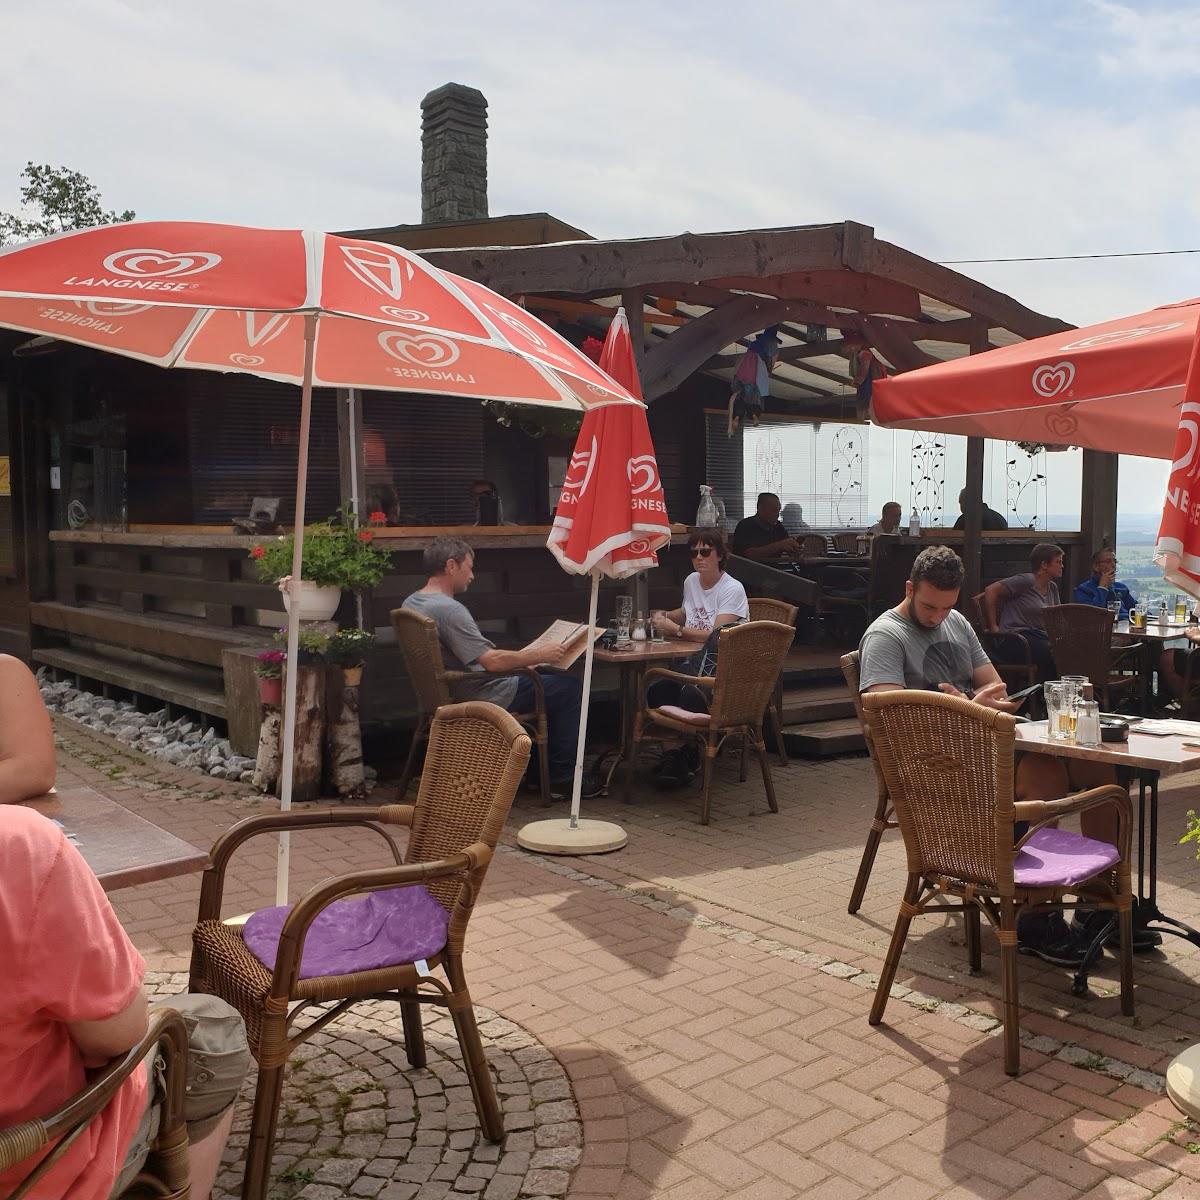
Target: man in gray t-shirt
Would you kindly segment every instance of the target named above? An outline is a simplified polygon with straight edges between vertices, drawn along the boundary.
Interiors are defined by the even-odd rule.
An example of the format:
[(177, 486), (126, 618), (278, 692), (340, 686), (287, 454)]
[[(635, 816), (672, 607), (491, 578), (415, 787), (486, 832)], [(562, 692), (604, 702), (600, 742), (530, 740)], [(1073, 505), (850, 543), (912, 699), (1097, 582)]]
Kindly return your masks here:
[[(457, 598), (474, 580), (474, 554), (469, 544), (457, 537), (440, 537), (433, 540), (423, 553), (423, 564), (429, 576), (425, 587), (406, 598), (402, 606), (436, 622), (446, 670), (479, 673), (504, 673), (498, 677), (452, 681), (450, 689), (454, 700), (484, 700), (516, 713), (532, 713), (536, 706), (535, 682), (526, 668), (555, 667), (566, 655), (562, 646), (503, 651), (483, 635), (468, 609)], [(552, 798), (562, 798), (570, 792), (576, 757), (582, 694), (581, 681), (568, 674), (538, 671), (546, 711), (548, 763)], [(586, 799), (600, 791), (599, 780), (585, 772), (582, 794)]]
[[(988, 630), (995, 632), (1019, 632), (1023, 635), (1038, 669), (1040, 682), (1056, 677), (1056, 671), (1045, 630), (1044, 608), (1060, 603), (1057, 581), (1062, 577), (1064, 566), (1064, 551), (1055, 544), (1036, 544), (1030, 555), (1031, 571), (1009, 577), (988, 586), (983, 593), (983, 611)], [(1014, 649), (1013, 656), (1017, 657), (1020, 652)]]
[(930, 547), (917, 555), (902, 603), (880, 615), (868, 628), (860, 644), (860, 690), (864, 692), (916, 688), (970, 696), (978, 703), (1009, 712), (1019, 706), (1007, 698), (1006, 686), (984, 652), (970, 623), (956, 609), (963, 576), (962, 562), (949, 547)]

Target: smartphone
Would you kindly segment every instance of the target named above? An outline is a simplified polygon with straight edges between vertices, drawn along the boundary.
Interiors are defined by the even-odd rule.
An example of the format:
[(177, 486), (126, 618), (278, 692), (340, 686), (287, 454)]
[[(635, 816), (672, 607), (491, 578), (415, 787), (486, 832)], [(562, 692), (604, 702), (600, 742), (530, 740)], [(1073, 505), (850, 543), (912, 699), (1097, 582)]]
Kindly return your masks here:
[(1042, 686), (1041, 684), (1035, 684), (1024, 689), (1014, 693), (1009, 693), (1007, 698), (1010, 700), (1021, 700), (1039, 691)]

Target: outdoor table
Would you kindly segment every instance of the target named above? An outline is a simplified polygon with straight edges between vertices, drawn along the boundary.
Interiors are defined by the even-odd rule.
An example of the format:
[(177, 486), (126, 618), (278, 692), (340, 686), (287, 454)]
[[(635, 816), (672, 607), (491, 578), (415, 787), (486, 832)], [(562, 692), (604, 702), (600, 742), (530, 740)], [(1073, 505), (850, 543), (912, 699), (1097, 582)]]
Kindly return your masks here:
[(1128, 638), (1131, 644), (1139, 644), (1142, 649), (1141, 675), (1142, 681), (1141, 710), (1143, 715), (1149, 714), (1151, 701), (1151, 681), (1161, 649), (1169, 642), (1182, 639), (1190, 623), (1171, 620), (1163, 623), (1147, 621), (1146, 625), (1137, 629), (1132, 629), (1128, 620), (1121, 620), (1115, 624), (1113, 629), (1114, 645), (1117, 637)]
[[(1160, 911), (1157, 902), (1158, 781), (1161, 776), (1181, 774), (1200, 769), (1200, 723), (1171, 721), (1174, 726), (1195, 728), (1195, 733), (1180, 732), (1164, 736), (1153, 736), (1131, 729), (1128, 743), (1104, 742), (1097, 746), (1087, 746), (1048, 737), (1047, 721), (1019, 723), (1016, 728), (1016, 745), (1022, 751), (1109, 764), (1117, 768), (1119, 778), (1139, 781), (1137, 868), (1138, 877), (1133, 914), (1134, 926), (1157, 933), (1172, 933), (1200, 947), (1200, 932)], [(1076, 977), (1077, 986), (1081, 978), (1085, 990), (1087, 963)], [(1147, 808), (1149, 812), (1149, 827), (1147, 831)]]
[(631, 641), (628, 649), (607, 649), (597, 644), (594, 653), (595, 661), (617, 665), (620, 669), (620, 742), (605, 778), (606, 791), (611, 784), (612, 776), (618, 765), (632, 754), (633, 742), (633, 726), (639, 700), (639, 693), (643, 675), (649, 667), (666, 665), (694, 655), (702, 648), (701, 643), (677, 639), (663, 641)]
[(107, 892), (200, 871), (208, 866), (208, 854), (87, 787), (56, 791), (23, 803), (59, 822)]

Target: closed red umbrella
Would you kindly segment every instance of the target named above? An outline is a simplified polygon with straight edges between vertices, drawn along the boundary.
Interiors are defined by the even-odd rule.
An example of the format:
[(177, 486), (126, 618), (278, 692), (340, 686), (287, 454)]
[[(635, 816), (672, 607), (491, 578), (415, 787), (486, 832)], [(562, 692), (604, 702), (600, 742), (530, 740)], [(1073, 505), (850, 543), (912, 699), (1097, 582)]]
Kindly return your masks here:
[(1200, 598), (1200, 332), (1193, 342), (1183, 402), (1180, 411), (1172, 464), (1156, 548), (1156, 561), (1162, 566), (1165, 578), (1194, 597)]
[[(547, 547), (569, 573), (592, 575), (588, 624), (596, 625), (600, 576), (622, 579), (657, 565), (657, 551), (670, 541), (671, 531), (645, 409), (626, 403), (595, 409), (585, 415), (570, 462)], [(521, 830), (522, 845), (541, 851), (578, 854), (618, 848), (625, 840), (623, 831), (613, 823), (580, 820), (580, 798), (594, 647), (589, 640), (585, 658), (582, 704), (570, 819), (534, 822)], [(599, 365), (629, 394), (642, 398), (627, 318), (622, 307), (610, 323)]]

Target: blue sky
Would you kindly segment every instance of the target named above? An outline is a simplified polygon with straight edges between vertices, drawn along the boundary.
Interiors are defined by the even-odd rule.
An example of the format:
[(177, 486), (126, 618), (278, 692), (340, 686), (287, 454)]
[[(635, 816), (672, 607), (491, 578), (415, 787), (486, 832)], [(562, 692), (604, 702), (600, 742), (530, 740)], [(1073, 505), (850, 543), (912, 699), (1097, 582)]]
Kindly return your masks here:
[[(19, 173), (26, 159), (66, 164), (90, 175), (112, 207), (134, 207), (140, 215), (338, 229), (419, 219), (419, 99), (450, 78), (476, 86), (490, 99), (492, 212), (547, 210), (599, 236), (644, 235), (854, 219), (927, 258), (954, 259), (1200, 247), (1200, 8), (1182, 3), (885, 2), (644, 4), (640, 3), (410, 3), (406, 0), (170, 5), (132, 0), (68, 0), (48, 7), (2, 0), (11, 54), (0, 84), (0, 208), (15, 207)], [(1082, 324), (1200, 294), (1199, 256), (961, 267), (1037, 309)], [(1150, 510), (1162, 471), (1129, 466), (1122, 506)]]

